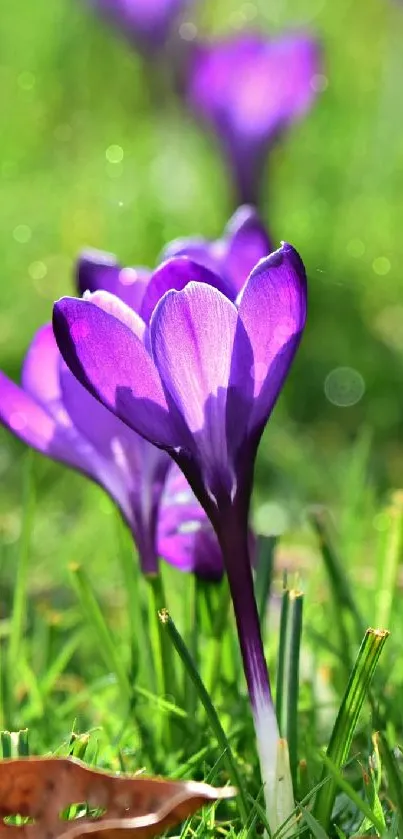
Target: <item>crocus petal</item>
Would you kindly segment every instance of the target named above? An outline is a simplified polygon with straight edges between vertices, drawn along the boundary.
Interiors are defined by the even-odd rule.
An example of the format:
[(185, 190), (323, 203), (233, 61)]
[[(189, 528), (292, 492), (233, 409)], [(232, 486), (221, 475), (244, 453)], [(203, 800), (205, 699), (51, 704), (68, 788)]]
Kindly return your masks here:
[(48, 452), (56, 432), (56, 425), (49, 413), (28, 394), (0, 371), (0, 421), (25, 443), (42, 452)]
[(182, 571), (192, 572), (203, 579), (214, 581), (222, 578), (224, 571), (222, 554), (217, 538), (209, 521), (203, 509), (196, 499), (189, 485), (177, 466), (173, 464), (169, 471), (160, 507), (158, 521), (158, 552), (161, 557)]
[(188, 0), (89, 0), (92, 5), (97, 8), (119, 27), (126, 36), (136, 41), (139, 47), (156, 48), (162, 46), (168, 35), (171, 26), (177, 16)]
[(214, 241), (206, 240), (202, 238), (184, 238), (175, 240), (169, 244), (161, 256), (166, 259), (173, 256), (186, 255), (194, 261), (199, 263), (225, 279), (225, 287), (220, 289), (229, 299), (234, 300), (244, 284), (251, 271), (258, 261), (271, 253), (272, 248), (269, 236), (254, 207), (245, 205), (238, 208), (226, 227), (222, 238)]
[(150, 325), (151, 346), (162, 381), (170, 398), (176, 406), (192, 436), (193, 453), (202, 465), (208, 492), (214, 496), (223, 492), (230, 495), (233, 491), (234, 475), (231, 466), (231, 442), (228, 438), (226, 424), (227, 394), (231, 371), (233, 346), (238, 321), (236, 307), (217, 290), (204, 284), (189, 283), (181, 292), (170, 291), (163, 297), (153, 314)]
[(141, 309), (141, 317), (148, 323), (158, 302), (165, 293), (170, 290), (180, 290), (186, 287), (189, 282), (204, 283), (218, 289), (226, 296), (231, 293), (229, 287), (219, 275), (203, 265), (192, 260), (186, 255), (182, 255), (164, 262), (153, 274), (148, 284), (147, 290), (144, 296)]
[(68, 424), (66, 426), (60, 425), (44, 407), (0, 371), (0, 422), (4, 425), (17, 437), (26, 444), (55, 460), (60, 461), (97, 480), (89, 446), (76, 434), (74, 429)]
[(165, 397), (157, 371), (141, 340), (124, 324), (107, 312), (90, 302), (64, 297), (54, 305), (53, 325), (58, 346), (70, 370), (93, 395), (127, 424), (147, 439), (162, 446), (175, 447), (182, 441), (170, 417)]
[(60, 355), (53, 332), (52, 325), (48, 324), (38, 330), (29, 348), (23, 364), (21, 379), (23, 388), (35, 401), (43, 406), (47, 412), (51, 414), (55, 420), (67, 425), (68, 421), (63, 409), (59, 378), (59, 367)]
[(318, 46), (314, 40), (302, 34), (286, 35), (270, 42), (260, 34), (247, 33), (212, 45), (200, 45), (195, 53), (193, 71), (190, 81), (190, 94), (195, 105), (223, 131), (234, 132), (245, 137), (263, 138), (275, 133), (289, 121), (303, 114), (316, 96), (312, 80), (319, 67)]
[(216, 130), (232, 168), (240, 201), (257, 202), (266, 150), (283, 128), (306, 112), (315, 97), (314, 75), (321, 72), (318, 46), (314, 40), (303, 34), (294, 34), (269, 41), (260, 34), (247, 33), (215, 44), (199, 45), (195, 50), (189, 76), (188, 94), (191, 107)]
[(245, 286), (239, 302), (239, 316), (247, 332), (253, 351), (254, 405), (250, 420), (250, 431), (258, 430), (267, 419), (274, 405), (282, 385), (286, 377), (301, 337), (306, 318), (307, 291), (305, 270), (299, 255), (291, 245), (284, 243), (281, 248), (259, 263), (252, 272)]
[(139, 311), (144, 293), (151, 273), (146, 268), (123, 268), (117, 261), (115, 255), (95, 250), (87, 250), (82, 253), (77, 261), (76, 272), (76, 283), (79, 294), (83, 295), (87, 292), (105, 291), (115, 295), (137, 312)]
[(252, 270), (262, 258), (267, 257), (272, 251), (271, 241), (254, 207), (245, 205), (239, 208), (230, 221), (224, 233), (224, 239), (226, 245), (222, 263), (222, 270), (230, 280), (236, 295), (241, 289)]
[(143, 340), (145, 328), (145, 324), (141, 317), (126, 304), (115, 295), (104, 291), (96, 291), (98, 292), (84, 294), (84, 300), (90, 302), (111, 315), (125, 325), (141, 340)]

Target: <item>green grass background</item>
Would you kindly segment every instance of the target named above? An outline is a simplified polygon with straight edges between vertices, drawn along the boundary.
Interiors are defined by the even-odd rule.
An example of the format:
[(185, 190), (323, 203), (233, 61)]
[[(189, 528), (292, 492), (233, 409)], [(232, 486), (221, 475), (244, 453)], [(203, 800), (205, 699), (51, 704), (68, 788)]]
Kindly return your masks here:
[[(249, 25), (273, 33), (289, 27), (308, 27), (323, 43), (323, 72), (329, 84), (309, 116), (291, 130), (269, 157), (264, 184), (262, 214), (276, 242), (288, 238), (300, 251), (308, 269), (310, 296), (309, 322), (299, 355), (261, 446), (257, 471), (258, 525), (267, 531), (299, 530), (304, 504), (319, 501), (350, 508), (349, 519), (354, 520), (355, 496), (379, 496), (402, 483), (403, 386), (403, 111), (401, 97), (403, 77), (403, 7), (387, 0), (303, 0), (247, 3), (200, 0), (191, 10), (201, 35), (234, 31)], [(230, 182), (214, 138), (200, 129), (181, 105), (158, 93), (159, 67), (146, 65), (131, 47), (78, 0), (19, 0), (1, 5), (0, 95), (4, 122), (0, 138), (1, 209), (0, 365), (10, 376), (17, 379), (23, 354), (36, 328), (50, 318), (53, 300), (73, 290), (74, 261), (82, 246), (92, 246), (116, 252), (124, 264), (153, 264), (168, 238), (194, 233), (217, 237), (234, 208)], [(35, 464), (38, 503), (35, 518), (30, 579), (32, 589), (64, 584), (68, 560), (84, 560), (99, 585), (109, 590), (113, 578), (114, 514), (108, 498), (80, 477), (37, 456)], [(21, 524), (23, 447), (0, 428), (0, 515), (2, 579), (13, 579), (16, 546)], [(350, 367), (362, 377), (366, 388), (359, 402), (350, 408), (332, 404), (325, 394), (325, 378), (338, 367)], [(105, 151), (113, 144), (124, 149), (121, 164), (109, 163)], [(352, 383), (348, 376), (339, 398)], [(363, 488), (369, 472), (373, 484)]]

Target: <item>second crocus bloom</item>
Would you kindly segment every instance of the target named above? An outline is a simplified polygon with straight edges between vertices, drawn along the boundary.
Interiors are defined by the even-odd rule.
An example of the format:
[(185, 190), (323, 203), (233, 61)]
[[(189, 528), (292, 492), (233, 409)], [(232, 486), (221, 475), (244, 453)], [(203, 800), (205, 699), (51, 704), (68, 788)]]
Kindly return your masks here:
[(230, 164), (238, 202), (258, 203), (267, 153), (282, 132), (309, 109), (316, 95), (315, 79), (320, 72), (320, 52), (316, 41), (304, 34), (290, 34), (270, 39), (259, 33), (251, 32), (217, 42), (197, 45), (189, 68), (188, 85), (188, 101), (195, 114), (212, 127), (216, 133)]

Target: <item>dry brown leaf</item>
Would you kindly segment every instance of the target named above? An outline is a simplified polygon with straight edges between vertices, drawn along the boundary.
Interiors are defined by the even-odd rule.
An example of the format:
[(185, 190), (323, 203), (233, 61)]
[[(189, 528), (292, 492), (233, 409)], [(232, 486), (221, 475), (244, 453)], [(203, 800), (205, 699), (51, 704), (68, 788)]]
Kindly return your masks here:
[[(196, 812), (203, 804), (234, 796), (237, 791), (232, 787), (215, 788), (203, 783), (188, 781), (179, 782), (135, 776), (113, 775), (97, 769), (91, 769), (77, 759), (52, 757), (0, 760), (0, 839), (10, 839), (14, 835), (20, 839), (78, 839), (87, 835), (95, 839), (124, 839), (128, 839), (135, 834), (137, 839), (154, 836)], [(91, 809), (101, 810), (104, 814), (96, 818), (86, 817), (69, 820), (60, 819), (60, 815), (67, 807), (85, 802)], [(2, 819), (18, 814), (34, 821), (21, 825), (2, 823)]]

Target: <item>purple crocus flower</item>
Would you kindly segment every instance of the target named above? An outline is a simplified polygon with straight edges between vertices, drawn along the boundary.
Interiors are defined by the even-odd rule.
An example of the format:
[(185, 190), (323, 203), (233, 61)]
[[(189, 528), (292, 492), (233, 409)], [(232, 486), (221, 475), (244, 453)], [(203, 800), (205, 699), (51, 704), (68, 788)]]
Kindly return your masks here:
[[(154, 306), (146, 308), (143, 321), (126, 306), (116, 310), (115, 298), (99, 291), (84, 300), (64, 298), (54, 306), (54, 331), (63, 357), (74, 374), (95, 397), (136, 432), (173, 456), (214, 525), (223, 554), (232, 596), (246, 678), (251, 699), (271, 827), (278, 828), (277, 791), (280, 771), (277, 756), (279, 734), (273, 707), (254, 594), (248, 542), (248, 518), (256, 454), (260, 438), (288, 372), (301, 338), (306, 316), (306, 278), (303, 263), (292, 246), (284, 243), (280, 249), (263, 259), (245, 277), (241, 287), (231, 284), (230, 272), (214, 273), (210, 267), (184, 256), (172, 257), (155, 272), (146, 291)], [(288, 799), (286, 817), (294, 805)]]
[(283, 130), (308, 110), (315, 97), (315, 77), (320, 71), (320, 58), (318, 44), (305, 34), (289, 34), (270, 41), (260, 33), (250, 32), (212, 44), (200, 44), (195, 48), (188, 78), (188, 100), (192, 109), (216, 131), (231, 166), (239, 202), (258, 203), (266, 152)]
[(142, 572), (156, 575), (159, 555), (183, 571), (192, 571), (205, 580), (219, 580), (223, 573), (222, 557), (215, 535), (202, 508), (195, 498), (185, 478), (166, 453), (157, 449), (130, 429), (90, 395), (71, 373), (63, 361), (56, 344), (51, 324), (41, 327), (31, 344), (23, 366), (21, 388), (0, 372), (0, 421), (22, 440), (39, 451), (80, 471), (102, 486), (114, 500), (131, 530), (138, 549)]
[(139, 48), (151, 52), (162, 47), (166, 41), (173, 25), (178, 16), (189, 0), (87, 0), (91, 5), (115, 25), (125, 36), (134, 41)]

